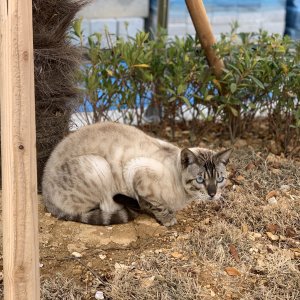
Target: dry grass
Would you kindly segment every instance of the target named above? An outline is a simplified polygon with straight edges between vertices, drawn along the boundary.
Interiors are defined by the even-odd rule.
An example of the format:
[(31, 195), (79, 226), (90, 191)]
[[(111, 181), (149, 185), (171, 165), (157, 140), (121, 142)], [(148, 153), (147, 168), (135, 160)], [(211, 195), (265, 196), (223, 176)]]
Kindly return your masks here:
[(58, 275), (55, 277), (50, 279), (48, 278), (42, 279), (41, 286), (41, 299), (46, 300), (51, 300), (55, 299), (60, 300), (77, 300), (84, 299), (86, 295), (82, 289), (82, 288), (76, 285), (73, 281), (68, 278), (66, 278), (62, 275)]
[[(230, 165), (232, 185), (226, 190), (224, 203), (199, 203), (184, 211), (179, 219), (179, 225), (172, 228), (163, 236), (147, 240), (147, 245), (141, 243), (138, 252), (132, 248), (132, 254), (122, 262), (127, 266), (117, 270), (113, 266), (116, 261), (112, 261), (110, 271), (105, 273), (85, 271), (80, 280), (75, 281), (68, 272), (56, 277), (42, 279), (42, 299), (63, 299), (67, 300), (84, 299), (95, 299), (95, 290), (103, 291), (106, 300), (133, 300), (167, 300), (171, 299), (190, 300), (195, 299), (208, 300), (212, 299), (225, 300), (296, 300), (300, 299), (300, 257), (294, 250), (300, 248), (300, 193), (299, 188), (300, 168), (295, 161), (259, 154), (252, 151), (235, 151)], [(265, 199), (266, 194), (273, 190), (277, 191), (277, 203), (272, 205)], [(265, 234), (271, 224), (279, 240), (273, 241)], [(233, 267), (241, 274), (237, 276), (230, 276), (224, 271), (228, 267)], [(289, 185), (289, 190), (280, 189), (282, 185)], [(96, 281), (98, 275), (104, 283)], [(83, 280), (91, 277), (90, 281)], [(253, 165), (250, 169), (249, 164)]]
[[(235, 191), (231, 187), (225, 196), (226, 202), (221, 204), (201, 203), (194, 208), (193, 215), (198, 215), (200, 221), (209, 216), (209, 221), (205, 223), (201, 221), (195, 224), (193, 229), (188, 238), (180, 239), (175, 242), (173, 251), (177, 250), (189, 259), (187, 261), (173, 260), (166, 254), (147, 256), (147, 262), (140, 263), (139, 268), (142, 273), (131, 270), (124, 270), (120, 273), (116, 273), (109, 285), (107, 292), (111, 299), (228, 299), (262, 300), (269, 299), (300, 299), (300, 265), (299, 258), (295, 257), (290, 248), (299, 247), (300, 217), (300, 204), (299, 183), (300, 173), (299, 166), (293, 161), (255, 153), (251, 151), (236, 152), (231, 163), (232, 173), (232, 181), (235, 185)], [(279, 241), (270, 241), (265, 232), (269, 224), (276, 225), (276, 235), (281, 236)], [(141, 283), (143, 276), (154, 276), (156, 282), (157, 278), (161, 278), (158, 282), (146, 290)], [(268, 192), (273, 190), (277, 191), (277, 204), (271, 206), (265, 198)], [(242, 276), (231, 277), (224, 273), (225, 267), (234, 267), (240, 272)], [(204, 266), (210, 269), (210, 275), (202, 281), (202, 270)], [(280, 191), (281, 185), (289, 185), (290, 191)], [(232, 246), (238, 254), (238, 261), (230, 252)], [(294, 233), (292, 238), (286, 237), (288, 229), (292, 229)], [(255, 167), (251, 168), (247, 167), (251, 162)], [(242, 180), (238, 180), (239, 176), (244, 176)]]

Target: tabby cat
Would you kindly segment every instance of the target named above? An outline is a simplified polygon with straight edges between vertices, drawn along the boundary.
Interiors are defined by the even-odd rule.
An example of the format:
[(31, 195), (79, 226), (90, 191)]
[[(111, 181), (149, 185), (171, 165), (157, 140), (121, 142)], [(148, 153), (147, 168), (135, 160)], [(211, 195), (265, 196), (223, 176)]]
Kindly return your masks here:
[(194, 200), (212, 200), (219, 199), (226, 182), (226, 166), (228, 162), (231, 150), (216, 152), (201, 148), (187, 148), (181, 149), (167, 142), (151, 137), (134, 127), (126, 125), (107, 122), (87, 126), (71, 134), (60, 142), (51, 155), (45, 167), (42, 184), (43, 198), (48, 211), (58, 218), (91, 224), (104, 225), (119, 223), (125, 223), (134, 218), (139, 211), (145, 212), (152, 215), (161, 223), (166, 226), (170, 226), (176, 223), (175, 213)]

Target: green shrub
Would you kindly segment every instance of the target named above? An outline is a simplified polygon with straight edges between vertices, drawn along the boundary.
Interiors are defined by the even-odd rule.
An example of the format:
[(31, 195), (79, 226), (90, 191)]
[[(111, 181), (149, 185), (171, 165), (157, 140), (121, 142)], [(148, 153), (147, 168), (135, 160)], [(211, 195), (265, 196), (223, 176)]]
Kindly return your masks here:
[[(208, 120), (222, 122), (227, 129), (232, 140), (244, 133), (258, 116), (267, 116), (270, 131), (279, 148), (286, 153), (291, 147), (299, 145), (300, 113), (300, 45), (287, 37), (282, 38), (278, 35), (269, 35), (263, 31), (256, 33), (236, 33), (236, 27), (233, 27), (231, 34), (223, 35), (215, 47), (218, 55), (224, 59), (226, 67), (221, 78), (217, 79), (211, 72), (198, 41), (190, 36), (184, 39), (169, 40), (164, 32), (160, 32), (152, 41), (148, 33), (140, 32), (134, 37), (129, 37), (127, 41), (120, 39), (112, 46), (108, 34), (104, 36), (97, 34), (89, 35), (87, 47), (83, 42), (83, 36), (79, 20), (73, 24), (74, 34), (84, 50), (87, 61), (82, 67), (80, 81), (84, 91), (82, 106), (86, 108), (89, 102), (92, 107), (93, 122), (112, 118), (112, 111), (118, 111), (124, 122), (140, 125), (143, 121), (146, 106), (153, 102), (160, 111), (159, 121), (174, 128), (177, 121), (196, 125), (199, 121)], [(101, 49), (101, 41), (108, 40), (109, 49)]]

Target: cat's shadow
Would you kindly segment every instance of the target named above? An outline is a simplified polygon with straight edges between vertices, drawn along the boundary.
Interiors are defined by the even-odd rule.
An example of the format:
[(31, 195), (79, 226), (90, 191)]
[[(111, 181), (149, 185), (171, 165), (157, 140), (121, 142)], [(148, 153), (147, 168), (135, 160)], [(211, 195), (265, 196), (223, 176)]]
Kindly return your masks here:
[(125, 206), (126, 207), (135, 211), (141, 212), (141, 208), (137, 200), (131, 197), (127, 196), (123, 194), (117, 194), (113, 196), (113, 200), (117, 203)]

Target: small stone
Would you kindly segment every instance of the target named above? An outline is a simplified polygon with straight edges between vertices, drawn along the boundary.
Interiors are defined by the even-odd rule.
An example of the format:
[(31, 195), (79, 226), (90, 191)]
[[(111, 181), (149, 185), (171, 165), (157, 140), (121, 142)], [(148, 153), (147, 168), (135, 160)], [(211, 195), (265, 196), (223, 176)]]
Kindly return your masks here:
[(116, 270), (122, 270), (130, 268), (127, 266), (127, 265), (119, 263), (115, 263), (114, 267), (115, 267)]
[(69, 244), (68, 243), (67, 248), (70, 253), (75, 252), (79, 252), (83, 251), (87, 249), (85, 246), (86, 245), (78, 244)]
[(83, 255), (78, 252), (72, 252), (71, 255), (77, 258), (81, 258), (82, 256)]
[(153, 253), (158, 254), (163, 252), (162, 249), (157, 249), (153, 251), (155, 252)]
[(277, 201), (275, 197), (272, 197), (268, 199), (268, 204), (273, 205), (277, 204)]
[(45, 213), (46, 218), (47, 217), (51, 217), (52, 216), (51, 213)]
[(254, 232), (253, 235), (255, 239), (258, 239), (262, 237), (262, 234), (260, 233)]
[(96, 291), (95, 295), (95, 299), (100, 300), (106, 299), (104, 297), (104, 295), (102, 291), (101, 291)]
[(214, 291), (212, 289), (210, 292), (211, 297), (215, 297), (216, 295)]
[(273, 234), (274, 233), (268, 232), (266, 232), (266, 234), (270, 240), (274, 241), (278, 241), (279, 239), (279, 237), (278, 236)]
[(99, 254), (99, 258), (102, 260), (104, 260), (106, 257), (107, 256), (103, 254)]
[(149, 288), (153, 286), (154, 284), (155, 276), (150, 276), (152, 277), (144, 278), (141, 280), (141, 286), (145, 288)]
[(290, 190), (290, 186), (288, 185), (281, 185), (280, 188), (281, 191), (286, 192)]

